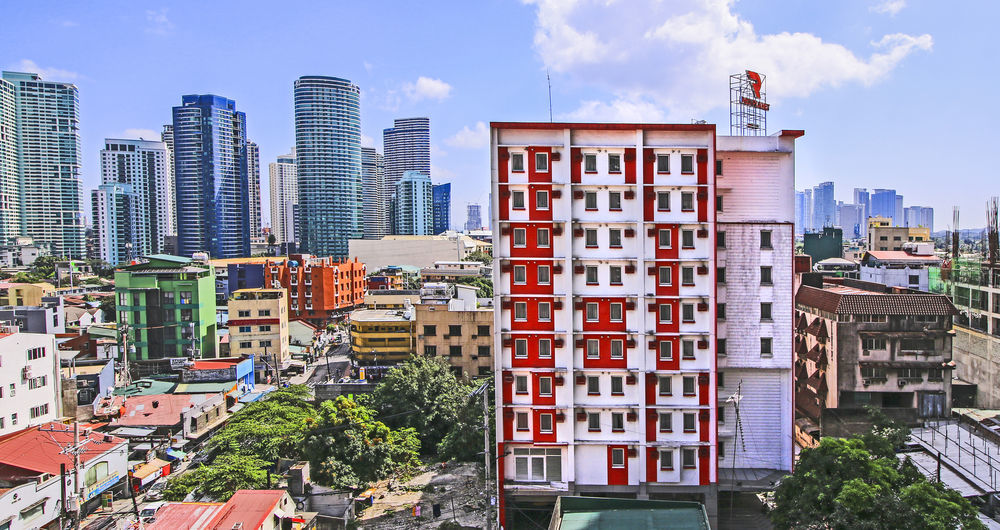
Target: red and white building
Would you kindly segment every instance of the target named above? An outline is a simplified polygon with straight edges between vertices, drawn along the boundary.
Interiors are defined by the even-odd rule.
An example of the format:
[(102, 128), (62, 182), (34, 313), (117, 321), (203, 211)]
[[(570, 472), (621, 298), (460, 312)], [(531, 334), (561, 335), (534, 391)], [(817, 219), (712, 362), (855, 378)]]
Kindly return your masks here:
[[(496, 340), (498, 464), (501, 507), (511, 503), (553, 502), (558, 495), (616, 495), (624, 497), (702, 499), (714, 520), (717, 491), (738, 483), (747, 490), (792, 469), (793, 381), (792, 377), (794, 141), (802, 131), (785, 131), (766, 137), (716, 137), (715, 125), (492, 123), (491, 136)], [(739, 401), (741, 422), (738, 430), (733, 401)], [(739, 429), (743, 443), (733, 447)]]

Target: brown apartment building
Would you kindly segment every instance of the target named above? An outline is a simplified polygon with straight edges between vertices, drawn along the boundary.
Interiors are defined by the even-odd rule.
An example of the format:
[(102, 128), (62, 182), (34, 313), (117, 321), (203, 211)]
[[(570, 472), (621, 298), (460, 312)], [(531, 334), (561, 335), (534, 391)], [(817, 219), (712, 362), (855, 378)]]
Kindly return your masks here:
[(475, 287), (463, 285), (456, 285), (457, 297), (444, 304), (422, 304), (415, 306), (417, 330), (417, 353), (429, 356), (439, 356), (448, 360), (456, 374), (471, 377), (492, 375), (493, 361), (493, 312), (492, 308), (478, 308)]

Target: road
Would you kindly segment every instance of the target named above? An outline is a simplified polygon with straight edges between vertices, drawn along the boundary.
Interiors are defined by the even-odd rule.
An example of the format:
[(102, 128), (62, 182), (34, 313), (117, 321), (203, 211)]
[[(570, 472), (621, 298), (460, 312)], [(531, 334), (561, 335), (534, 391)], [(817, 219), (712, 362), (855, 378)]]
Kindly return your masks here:
[(332, 345), (328, 352), (328, 361), (321, 356), (319, 360), (315, 363), (315, 367), (311, 374), (307, 380), (307, 384), (316, 384), (325, 382), (331, 376), (331, 372), (334, 377), (341, 377), (349, 364), (349, 344)]

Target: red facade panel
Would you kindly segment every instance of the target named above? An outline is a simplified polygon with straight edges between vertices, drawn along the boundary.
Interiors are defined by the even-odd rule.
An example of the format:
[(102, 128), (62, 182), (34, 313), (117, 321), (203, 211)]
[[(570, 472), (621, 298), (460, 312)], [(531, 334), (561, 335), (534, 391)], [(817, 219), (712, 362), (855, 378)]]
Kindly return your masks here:
[[(536, 184), (528, 186), (528, 196), (529, 220), (552, 221), (552, 184)], [(549, 204), (546, 209), (538, 209), (537, 191), (547, 191)]]
[[(504, 346), (510, 351), (509, 355), (512, 367), (519, 368), (555, 368), (555, 359), (556, 338), (554, 334), (527, 334), (525, 335), (518, 335), (511, 337), (510, 346)], [(546, 358), (539, 357), (539, 340), (547, 339), (551, 341), (551, 355)], [(514, 355), (515, 342), (520, 339), (526, 340), (527, 348), (527, 357), (518, 357)]]
[(625, 184), (636, 184), (636, 148), (626, 148), (624, 157), (625, 175)]
[[(511, 307), (507, 311), (510, 316), (512, 330), (531, 331), (551, 331), (555, 329), (554, 325), (554, 321), (539, 321), (538, 316), (538, 306), (539, 302), (553, 302), (552, 298), (528, 297), (513, 297), (510, 299)], [(526, 303), (526, 319), (522, 320), (517, 320), (514, 318), (516, 313), (518, 303)]]
[[(580, 338), (584, 341), (583, 346), (583, 368), (604, 368), (623, 369), (627, 368), (628, 346), (628, 335), (624, 334), (612, 334), (610, 335), (581, 335)], [(596, 359), (588, 356), (586, 342), (589, 340), (597, 340), (599, 345), (599, 355)], [(619, 358), (611, 358), (612, 346), (612, 341), (616, 340), (621, 341), (622, 351), (622, 356)]]
[[(557, 411), (554, 409), (536, 409), (532, 411), (533, 413), (533, 434), (532, 438), (535, 443), (552, 443), (557, 441), (556, 436), (556, 417)], [(543, 433), (541, 429), (541, 415), (546, 414), (551, 415), (551, 432), (547, 433)]]
[[(699, 149), (697, 152), (696, 162), (697, 166), (697, 181), (700, 186), (708, 185), (709, 166), (708, 149)], [(715, 209), (710, 210), (710, 199), (707, 187), (700, 187), (697, 194), (698, 222), (707, 222), (709, 212)], [(714, 176), (714, 167), (712, 168)]]
[[(515, 295), (526, 294), (553, 294), (552, 273), (553, 262), (548, 260), (544, 261), (540, 260), (514, 260), (509, 263), (510, 267), (509, 271), (504, 268), (503, 272), (509, 272), (509, 285), (510, 293)], [(539, 266), (549, 266), (550, 279), (548, 284), (538, 284), (538, 270)], [(525, 266), (525, 284), (520, 284), (515, 283), (514, 267)]]
[[(509, 227), (511, 231), (508, 241), (510, 246), (510, 255), (513, 257), (553, 257), (552, 236), (552, 224), (548, 223), (510, 223)], [(550, 229), (550, 247), (538, 247), (538, 235), (537, 228)], [(514, 247), (515, 239), (514, 234), (517, 229), (525, 229), (525, 247)]]
[[(551, 182), (552, 168), (553, 170), (552, 147), (528, 147), (527, 151), (528, 181), (531, 182)], [(549, 166), (548, 171), (538, 171), (536, 165), (535, 154), (544, 153), (548, 155), (548, 162)]]
[(508, 182), (509, 152), (507, 147), (498, 147), (498, 183), (504, 183)]
[(571, 148), (571, 183), (581, 183), (581, 178), (583, 159), (580, 148)]
[[(555, 374), (552, 372), (532, 372), (532, 405), (555, 405)], [(548, 396), (541, 395), (540, 390), (540, 379), (547, 378), (550, 380), (550, 384), (549, 388), (551, 392)]]
[[(628, 485), (628, 465), (629, 457), (627, 445), (607, 445), (607, 467), (608, 485)], [(613, 464), (613, 449), (620, 449), (624, 451), (623, 467), (615, 467)]]
[[(583, 297), (579, 299), (583, 303), (582, 309), (583, 331), (612, 331), (623, 332), (627, 330), (627, 311), (625, 307), (627, 299), (623, 297), (607, 298), (591, 298)], [(586, 307), (588, 303), (598, 303), (598, 321), (587, 321)], [(621, 304), (622, 310), (622, 319), (619, 323), (611, 321), (611, 305), (614, 303)]]

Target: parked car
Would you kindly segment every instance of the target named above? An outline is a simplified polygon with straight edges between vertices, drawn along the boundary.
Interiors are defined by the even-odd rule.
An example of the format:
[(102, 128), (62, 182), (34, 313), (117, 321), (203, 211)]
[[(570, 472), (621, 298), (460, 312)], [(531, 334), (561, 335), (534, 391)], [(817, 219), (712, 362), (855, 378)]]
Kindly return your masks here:
[(162, 500), (164, 490), (166, 486), (165, 478), (155, 483), (154, 483), (146, 493), (145, 500), (150, 501), (157, 501)]
[(144, 522), (151, 522), (153, 521), (158, 510), (163, 506), (164, 506), (165, 502), (159, 501), (161, 502), (155, 502), (148, 505), (141, 510), (139, 514), (139, 518)]

